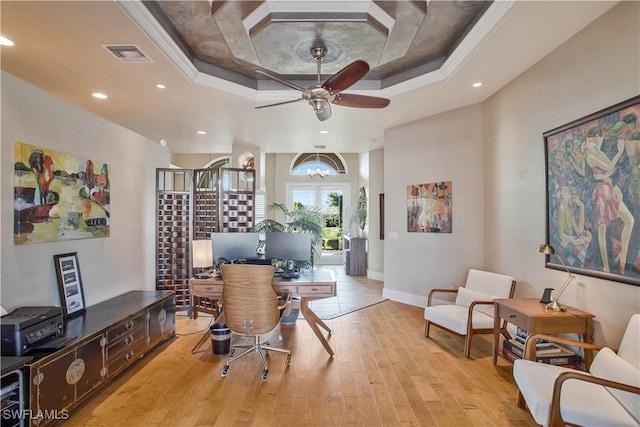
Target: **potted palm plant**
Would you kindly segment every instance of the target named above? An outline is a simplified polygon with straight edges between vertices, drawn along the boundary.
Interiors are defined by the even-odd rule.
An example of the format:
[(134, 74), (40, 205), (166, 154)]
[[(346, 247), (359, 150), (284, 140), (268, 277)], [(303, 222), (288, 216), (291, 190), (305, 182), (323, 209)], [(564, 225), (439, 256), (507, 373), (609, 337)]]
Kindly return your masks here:
[(319, 255), (316, 248), (324, 241), (324, 227), (325, 221), (324, 216), (318, 207), (314, 206), (304, 206), (299, 203), (295, 203), (293, 209), (289, 210), (285, 204), (278, 203), (274, 203), (267, 206), (268, 210), (281, 212), (284, 216), (284, 222), (280, 222), (272, 219), (266, 219), (254, 225), (253, 231), (258, 233), (277, 232), (306, 233), (311, 234), (312, 240), (310, 251), (312, 251), (311, 263), (305, 262), (296, 263), (296, 268), (313, 268), (313, 262)]
[(355, 203), (352, 208), (350, 222), (351, 224), (356, 223), (360, 230), (360, 234), (364, 229), (366, 224), (367, 218), (367, 201), (365, 188), (361, 187), (359, 191), (358, 197)]

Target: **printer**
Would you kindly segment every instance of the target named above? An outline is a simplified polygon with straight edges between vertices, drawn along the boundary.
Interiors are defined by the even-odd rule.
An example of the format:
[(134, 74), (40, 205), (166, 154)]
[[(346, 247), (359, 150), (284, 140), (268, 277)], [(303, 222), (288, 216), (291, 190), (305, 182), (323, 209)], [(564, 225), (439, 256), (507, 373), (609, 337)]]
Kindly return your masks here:
[(1, 352), (1, 356), (21, 356), (25, 355), (41, 346), (45, 343), (55, 338), (63, 335), (63, 320), (61, 307), (47, 306), (27, 306), (18, 308), (0, 318)]

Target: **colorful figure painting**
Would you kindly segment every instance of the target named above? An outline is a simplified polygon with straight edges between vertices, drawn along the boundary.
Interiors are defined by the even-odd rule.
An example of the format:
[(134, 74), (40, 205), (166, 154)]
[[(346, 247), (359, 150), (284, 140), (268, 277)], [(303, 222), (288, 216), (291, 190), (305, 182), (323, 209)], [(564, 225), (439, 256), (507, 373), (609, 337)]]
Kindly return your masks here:
[(452, 181), (445, 181), (435, 183), (411, 185), (407, 186), (407, 231), (412, 232), (435, 233), (452, 233)]
[(108, 237), (110, 224), (110, 195), (109, 168), (107, 164), (90, 160), (19, 142), (14, 144), (14, 245), (103, 237)]
[[(640, 96), (624, 102), (544, 134), (547, 168), (547, 242), (554, 247), (571, 271), (632, 284), (640, 286)], [(547, 265), (554, 268), (561, 268), (560, 262), (549, 256)]]

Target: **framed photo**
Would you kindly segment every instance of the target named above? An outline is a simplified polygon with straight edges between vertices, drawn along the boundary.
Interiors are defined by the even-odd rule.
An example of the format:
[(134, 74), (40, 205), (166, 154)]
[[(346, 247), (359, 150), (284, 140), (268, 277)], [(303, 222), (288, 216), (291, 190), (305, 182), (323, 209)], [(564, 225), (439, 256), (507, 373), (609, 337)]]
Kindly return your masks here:
[(556, 255), (547, 255), (546, 267), (564, 270), (558, 255), (572, 272), (640, 286), (640, 95), (543, 134), (545, 148), (546, 178), (546, 208), (547, 243), (555, 248)]
[(80, 314), (85, 311), (85, 303), (79, 266), (77, 252), (65, 254), (54, 255), (54, 260), (57, 276), (63, 313), (65, 318)]

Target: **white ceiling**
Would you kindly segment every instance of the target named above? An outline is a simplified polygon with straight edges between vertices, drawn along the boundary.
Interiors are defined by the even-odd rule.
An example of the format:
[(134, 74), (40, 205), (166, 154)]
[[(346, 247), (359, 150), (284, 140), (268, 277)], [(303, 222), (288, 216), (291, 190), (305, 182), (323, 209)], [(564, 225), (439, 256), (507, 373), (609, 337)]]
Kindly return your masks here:
[[(390, 98), (392, 104), (381, 111), (333, 106), (333, 117), (324, 122), (319, 122), (308, 105), (296, 103), (255, 111), (256, 106), (298, 97), (294, 90), (256, 91), (190, 69), (184, 58), (171, 57), (177, 50), (164, 46), (162, 51), (149, 35), (153, 29), (143, 29), (131, 18), (131, 14), (144, 14), (139, 2), (93, 1), (2, 1), (0, 2), (1, 34), (15, 41), (15, 47), (1, 47), (1, 65), (2, 69), (63, 99), (158, 142), (164, 139), (172, 153), (230, 153), (233, 142), (259, 145), (268, 153), (317, 151), (313, 145), (327, 145), (324, 151), (343, 152), (364, 152), (384, 146), (384, 130), (411, 121), (482, 101), (501, 88), (610, 8), (615, 2), (524, 1), (516, 2), (494, 2), (477, 27), (439, 70), (382, 90), (372, 91), (347, 91)], [(136, 44), (152, 59), (153, 63), (123, 64), (104, 48), (103, 44)], [(97, 90), (109, 95), (109, 99), (100, 101), (90, 95)], [(484, 85), (476, 90), (470, 86), (480, 80)], [(155, 88), (156, 83), (163, 83), (168, 87), (163, 90)], [(198, 130), (205, 130), (208, 135), (197, 135)], [(319, 134), (320, 130), (330, 130), (328, 135)]]

